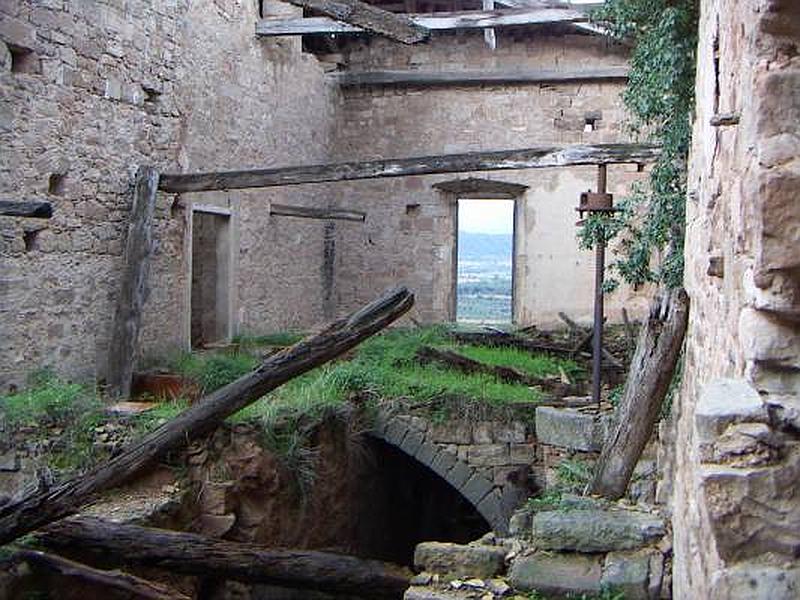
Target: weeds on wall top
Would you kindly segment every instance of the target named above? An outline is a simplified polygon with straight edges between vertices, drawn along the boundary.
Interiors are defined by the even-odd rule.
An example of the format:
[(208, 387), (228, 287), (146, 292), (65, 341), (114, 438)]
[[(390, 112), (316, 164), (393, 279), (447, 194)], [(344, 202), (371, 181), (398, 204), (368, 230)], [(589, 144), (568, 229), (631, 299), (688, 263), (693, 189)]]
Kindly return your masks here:
[(619, 236), (620, 248), (617, 258), (610, 266), (620, 278), (630, 284), (658, 283), (675, 288), (682, 284), (688, 156), (691, 140), (697, 36), (698, 9), (697, 0), (608, 0), (604, 6), (593, 13), (593, 20), (607, 29), (614, 38), (634, 43), (628, 84), (622, 98), (629, 113), (628, 128), (637, 138), (659, 144), (663, 150), (650, 172), (649, 185), (634, 186), (630, 195), (617, 205), (624, 210), (612, 218), (590, 217), (580, 235), (581, 247), (591, 248), (600, 235), (607, 241)]

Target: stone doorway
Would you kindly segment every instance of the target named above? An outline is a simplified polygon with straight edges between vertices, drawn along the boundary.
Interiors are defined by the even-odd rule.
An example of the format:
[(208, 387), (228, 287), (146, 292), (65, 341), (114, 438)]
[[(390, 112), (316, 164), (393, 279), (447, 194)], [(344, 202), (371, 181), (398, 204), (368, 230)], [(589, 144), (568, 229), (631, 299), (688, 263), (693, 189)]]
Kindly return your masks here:
[(201, 207), (194, 207), (192, 217), (191, 296), (190, 332), (191, 348), (198, 348), (209, 344), (229, 342), (231, 337), (231, 272), (230, 213), (224, 209), (207, 210)]
[[(446, 262), (449, 262), (449, 318), (453, 321), (465, 321), (464, 302), (459, 307), (459, 298), (460, 250), (465, 248), (464, 240), (459, 239), (460, 222), (465, 220), (459, 217), (462, 208), (473, 202), (486, 207), (490, 214), (495, 213), (500, 215), (500, 220), (505, 221), (508, 238), (505, 243), (509, 246), (510, 256), (506, 256), (507, 263), (497, 275), (508, 280), (504, 288), (507, 298), (500, 318), (472, 319), (481, 322), (512, 323), (516, 321), (517, 309), (517, 300), (515, 292), (518, 288), (520, 271), (517, 261), (517, 224), (522, 222), (521, 217), (524, 210), (524, 194), (528, 187), (524, 185), (490, 179), (466, 178), (437, 183), (433, 187), (442, 194), (450, 209), (452, 226), (451, 251)], [(491, 266), (485, 275), (492, 277)], [(461, 291), (463, 297), (464, 290), (463, 285)]]

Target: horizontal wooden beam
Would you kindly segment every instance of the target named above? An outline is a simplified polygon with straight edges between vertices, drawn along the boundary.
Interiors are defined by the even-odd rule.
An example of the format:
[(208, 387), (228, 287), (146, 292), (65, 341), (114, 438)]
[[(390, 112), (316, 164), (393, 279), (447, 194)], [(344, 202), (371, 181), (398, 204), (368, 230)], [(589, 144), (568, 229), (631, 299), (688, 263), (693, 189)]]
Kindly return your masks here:
[(426, 40), (429, 36), (429, 31), (410, 20), (407, 15), (392, 13), (359, 0), (287, 0), (292, 4), (316, 11), (336, 20), (356, 26), (363, 30), (383, 35), (397, 41), (408, 44), (417, 43)]
[(477, 171), (510, 170), (618, 163), (645, 163), (654, 161), (660, 151), (657, 146), (641, 144), (599, 144), (595, 145), (576, 145), (542, 146), (524, 149), (478, 152), (407, 158), (248, 170), (189, 174), (162, 174), (159, 181), (159, 189), (172, 193), (270, 187), (314, 183), (451, 173), (465, 173)]
[(304, 207), (275, 204), (271, 204), (270, 209), (270, 215), (327, 220), (340, 220), (364, 222), (366, 217), (366, 212), (335, 209), (325, 209), (309, 207)]
[(0, 200), (0, 216), (26, 217), (33, 218), (52, 218), (53, 210), (51, 203), (44, 201), (16, 201)]
[(575, 83), (617, 81), (627, 81), (629, 68), (624, 66), (595, 69), (588, 69), (572, 71), (560, 71), (525, 69), (479, 71), (472, 70), (435, 72), (408, 70), (396, 70), (361, 72), (347, 72), (335, 75), (341, 87), (400, 85), (426, 87), (430, 86), (532, 84), (555, 83)]
[[(491, 11), (471, 11), (447, 13), (398, 15), (409, 19), (412, 23), (429, 30), (483, 29), (536, 24), (587, 22), (588, 18), (584, 11), (564, 8), (523, 8)], [(260, 20), (256, 25), (256, 34), (262, 36), (285, 36), (319, 34), (341, 34), (364, 33), (364, 28), (348, 23), (341, 22), (329, 17), (311, 17), (307, 18), (269, 18)]]

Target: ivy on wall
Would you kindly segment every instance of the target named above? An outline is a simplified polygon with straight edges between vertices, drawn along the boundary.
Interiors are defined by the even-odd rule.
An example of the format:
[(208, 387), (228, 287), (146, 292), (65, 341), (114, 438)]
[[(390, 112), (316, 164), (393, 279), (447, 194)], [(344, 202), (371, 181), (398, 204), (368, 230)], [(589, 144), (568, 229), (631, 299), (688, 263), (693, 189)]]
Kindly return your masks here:
[(682, 285), (687, 166), (691, 137), (694, 102), (694, 87), (699, 6), (697, 0), (608, 0), (603, 7), (593, 12), (592, 21), (607, 29), (613, 38), (633, 44), (628, 84), (622, 96), (629, 115), (627, 127), (638, 138), (660, 144), (663, 151), (651, 170), (648, 184), (634, 186), (630, 195), (618, 204), (623, 210), (613, 218), (591, 217), (581, 232), (581, 247), (591, 248), (600, 235), (606, 239), (619, 238), (620, 251), (610, 266), (617, 276), (632, 285), (652, 282), (674, 287)]

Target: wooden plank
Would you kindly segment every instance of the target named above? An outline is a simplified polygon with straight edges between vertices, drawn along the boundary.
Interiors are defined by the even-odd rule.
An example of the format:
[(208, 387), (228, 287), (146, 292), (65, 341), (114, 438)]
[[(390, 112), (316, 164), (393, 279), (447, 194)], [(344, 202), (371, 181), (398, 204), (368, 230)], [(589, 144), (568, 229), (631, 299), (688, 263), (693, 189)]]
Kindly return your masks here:
[(213, 431), (223, 420), (290, 380), (344, 353), (365, 339), (388, 326), (411, 308), (415, 298), (407, 289), (400, 287), (386, 293), (356, 312), (327, 326), (319, 332), (284, 350), (268, 357), (252, 372), (200, 399), (174, 418), (125, 449), (111, 460), (101, 463), (91, 470), (49, 489), (38, 490), (0, 506), (0, 546), (22, 535), (75, 512), (94, 499), (96, 495), (121, 484), (142, 472), (165, 454)]
[(105, 563), (161, 567), (170, 572), (277, 585), (339, 593), (344, 597), (401, 598), (412, 574), (405, 568), (389, 563), (322, 551), (265, 548), (255, 545), (216, 539), (197, 534), (108, 522), (93, 517), (78, 517), (61, 521), (44, 530), (37, 538), (37, 543), (64, 551), (79, 550), (82, 556)]
[(170, 193), (254, 188), (354, 180), (479, 171), (510, 170), (604, 164), (653, 162), (660, 152), (657, 146), (642, 144), (599, 144), (595, 145), (576, 145), (542, 146), (524, 149), (453, 154), (408, 158), (236, 171), (187, 174), (161, 174), (159, 189)]
[(366, 217), (366, 212), (337, 209), (324, 209), (309, 207), (292, 206), (279, 204), (270, 204), (270, 215), (329, 220), (344, 220), (349, 221), (364, 222)]
[(316, 11), (339, 21), (357, 26), (366, 31), (377, 33), (406, 44), (413, 44), (426, 40), (429, 36), (429, 31), (413, 22), (407, 15), (392, 13), (359, 0), (287, 0), (292, 4)]
[(137, 354), (143, 307), (149, 292), (149, 274), (151, 258), (154, 250), (152, 230), (159, 178), (158, 172), (153, 167), (141, 166), (137, 173), (129, 222), (125, 250), (125, 265), (123, 269), (122, 283), (115, 314), (109, 351), (107, 379), (109, 396), (126, 399), (130, 394), (130, 388)]
[(582, 83), (612, 81), (627, 81), (629, 70), (628, 66), (619, 66), (596, 69), (586, 69), (574, 71), (561, 71), (528, 69), (443, 71), (392, 70), (363, 72), (346, 72), (336, 76), (341, 87), (394, 85), (418, 86), (479, 85), (500, 85), (562, 83)]
[[(487, 10), (429, 14), (412, 14), (400, 15), (419, 26), (429, 30), (489, 29), (513, 26), (561, 23), (576, 23), (585, 22), (589, 19), (583, 11), (573, 9), (555, 8), (534, 9), (523, 8), (517, 9)], [(366, 32), (364, 28), (327, 17), (309, 17), (305, 18), (266, 18), (256, 22), (256, 34), (260, 36), (287, 36), (321, 34), (353, 34)]]
[(31, 218), (52, 218), (53, 211), (51, 203), (44, 201), (18, 201), (0, 200), (0, 216), (24, 217)]

